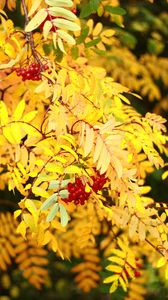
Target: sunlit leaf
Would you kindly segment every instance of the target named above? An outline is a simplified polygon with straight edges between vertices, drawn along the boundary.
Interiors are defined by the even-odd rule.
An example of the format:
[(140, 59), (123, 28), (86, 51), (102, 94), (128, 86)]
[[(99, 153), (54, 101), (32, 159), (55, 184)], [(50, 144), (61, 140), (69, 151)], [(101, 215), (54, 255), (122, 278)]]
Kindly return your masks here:
[(34, 0), (30, 10), (29, 11), (28, 15), (29, 17), (34, 14), (37, 9), (38, 9), (42, 1), (43, 0), (36, 0), (35, 2)]
[(64, 227), (68, 224), (69, 216), (65, 208), (61, 203), (60, 206), (60, 213), (61, 221), (61, 225)]
[(49, 14), (53, 16), (60, 17), (67, 19), (71, 21), (75, 21), (77, 18), (75, 14), (69, 10), (66, 9), (62, 7), (52, 7), (48, 8), (48, 10)]
[(45, 20), (48, 14), (46, 9), (40, 9), (29, 22), (26, 26), (25, 29), (26, 32), (29, 32), (34, 30), (39, 27), (41, 23)]
[(57, 202), (57, 197), (58, 197), (57, 193), (54, 194), (49, 197), (49, 198), (44, 201), (40, 209), (42, 211), (47, 209), (51, 206), (52, 206), (53, 203)]
[(66, 29), (72, 31), (78, 31), (80, 30), (80, 26), (78, 24), (68, 20), (64, 19), (60, 19), (62, 18), (58, 19), (54, 19), (53, 22), (54, 25), (59, 28)]
[(23, 100), (21, 100), (17, 106), (13, 114), (13, 120), (16, 121), (21, 119), (24, 111), (25, 109), (25, 101)]
[(59, 204), (57, 203), (55, 203), (47, 216), (46, 220), (47, 222), (51, 222), (55, 217), (57, 213), (59, 208)]
[(51, 6), (70, 7), (74, 4), (73, 3), (71, 0), (45, 0), (45, 3)]
[(64, 171), (64, 173), (69, 174), (81, 174), (81, 168), (78, 168), (80, 167), (73, 165), (69, 165), (71, 166), (66, 167)]

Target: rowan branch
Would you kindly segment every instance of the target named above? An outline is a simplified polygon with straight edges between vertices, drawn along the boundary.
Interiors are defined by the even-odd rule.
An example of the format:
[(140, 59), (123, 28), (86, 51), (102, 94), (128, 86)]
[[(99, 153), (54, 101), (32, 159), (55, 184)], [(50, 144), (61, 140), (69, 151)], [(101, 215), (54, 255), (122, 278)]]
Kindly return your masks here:
[[(41, 68), (41, 70), (43, 65), (39, 57), (35, 48), (34, 40), (32, 31), (25, 33), (27, 42), (28, 42), (31, 48), (32, 54), (35, 59), (39, 64)], [(25, 28), (28, 23), (29, 23), (29, 19), (28, 12), (25, 2), (25, 0), (21, 0), (22, 5), (25, 17)]]

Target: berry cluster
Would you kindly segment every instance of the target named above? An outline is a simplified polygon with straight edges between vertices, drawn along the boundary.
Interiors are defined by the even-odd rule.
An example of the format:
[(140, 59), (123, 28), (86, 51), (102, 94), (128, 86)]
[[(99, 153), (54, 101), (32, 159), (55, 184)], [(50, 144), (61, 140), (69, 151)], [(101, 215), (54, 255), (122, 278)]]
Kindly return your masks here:
[[(75, 183), (68, 183), (68, 187), (69, 197), (65, 199), (64, 198), (64, 202), (68, 203), (73, 201), (77, 206), (79, 204), (84, 205), (85, 201), (88, 200), (89, 197), (91, 193), (85, 191), (85, 186), (80, 178), (76, 178), (75, 181)], [(104, 174), (102, 175), (100, 175), (97, 171), (96, 176), (91, 177), (93, 181), (93, 185), (90, 185), (93, 191), (96, 192), (102, 189), (107, 180)]]
[(49, 68), (47, 64), (42, 65), (42, 66), (38, 63), (33, 63), (29, 65), (29, 66), (21, 68), (16, 68), (15, 70), (17, 74), (17, 76), (22, 76), (22, 79), (23, 81), (28, 80), (38, 81), (41, 80), (41, 71), (44, 71), (48, 69)]
[(91, 177), (93, 181), (93, 185), (91, 186), (93, 191), (96, 193), (103, 188), (104, 184), (106, 183), (107, 179), (105, 176), (105, 174), (100, 175), (97, 171), (96, 176), (91, 176)]
[(68, 187), (69, 197), (63, 200), (66, 202), (66, 203), (74, 201), (74, 202), (77, 206), (79, 204), (84, 205), (85, 201), (89, 198), (90, 193), (85, 192), (85, 186), (80, 178), (76, 178), (75, 183), (68, 183)]

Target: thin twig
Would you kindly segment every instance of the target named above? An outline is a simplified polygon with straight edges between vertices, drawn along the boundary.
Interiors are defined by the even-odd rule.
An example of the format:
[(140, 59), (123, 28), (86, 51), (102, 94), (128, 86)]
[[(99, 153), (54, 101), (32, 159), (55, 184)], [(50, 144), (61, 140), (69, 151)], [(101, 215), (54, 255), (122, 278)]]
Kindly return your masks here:
[(160, 254), (164, 257), (164, 255), (160, 249), (156, 246), (151, 243), (146, 237), (145, 240), (151, 247), (152, 247)]

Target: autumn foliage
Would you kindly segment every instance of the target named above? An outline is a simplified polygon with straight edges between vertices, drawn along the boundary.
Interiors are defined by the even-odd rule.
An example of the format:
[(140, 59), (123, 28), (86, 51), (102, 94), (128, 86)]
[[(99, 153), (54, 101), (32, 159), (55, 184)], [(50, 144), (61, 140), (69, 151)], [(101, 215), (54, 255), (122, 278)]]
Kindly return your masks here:
[[(73, 265), (72, 270), (76, 284), (83, 292), (88, 292), (103, 282), (109, 285), (109, 292), (113, 294), (120, 286), (126, 293), (124, 299), (144, 300), (146, 276), (145, 265), (147, 260), (154, 268), (160, 268), (162, 276), (168, 281), (168, 207), (166, 203), (159, 203), (159, 199), (152, 199), (148, 194), (151, 188), (146, 185), (146, 176), (156, 169), (164, 168), (163, 179), (168, 175), (165, 162), (168, 155), (166, 125), (166, 119), (159, 115), (149, 112), (143, 115), (136, 110), (129, 100), (143, 102), (142, 96), (148, 96), (150, 101), (162, 101), (160, 91), (155, 81), (160, 75), (164, 85), (168, 86), (167, 75), (168, 66), (166, 58), (158, 58), (157, 73), (153, 67), (156, 57), (145, 55), (137, 60), (128, 48), (124, 48), (114, 29), (104, 25), (95, 16), (93, 21), (92, 15), (107, 18), (110, 22), (123, 28), (125, 10), (119, 6), (119, 1), (107, 0), (86, 2), (66, 0), (21, 0), (21, 6), (17, 5), (18, 12), (24, 19), (25, 25), (19, 29), (7, 15), (7, 6), (9, 10), (17, 9), (15, 1), (7, 0), (0, 3), (0, 79), (1, 96), (0, 109), (0, 190), (9, 190), (11, 199), (16, 205), (14, 212), (0, 211), (0, 268), (4, 273), (14, 262), (24, 278), (38, 289), (45, 285), (49, 277), (47, 266), (49, 262), (48, 253), (54, 252), (55, 257), (65, 260), (80, 259), (79, 264)], [(110, 56), (115, 57), (109, 64)], [(160, 72), (163, 64), (165, 72)], [(101, 271), (105, 274), (102, 280)], [(101, 262), (106, 260), (106, 266)], [(119, 62), (119, 56), (123, 63)]]

